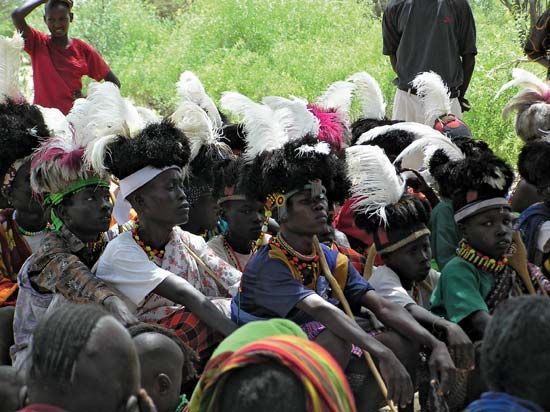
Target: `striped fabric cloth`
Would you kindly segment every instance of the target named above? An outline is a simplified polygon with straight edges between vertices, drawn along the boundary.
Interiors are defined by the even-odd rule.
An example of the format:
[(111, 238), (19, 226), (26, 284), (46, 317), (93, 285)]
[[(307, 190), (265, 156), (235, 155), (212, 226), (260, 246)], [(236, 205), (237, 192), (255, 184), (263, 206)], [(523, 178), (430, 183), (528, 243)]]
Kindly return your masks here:
[(356, 408), (351, 390), (340, 367), (332, 357), (321, 347), (316, 343), (294, 336), (272, 336), (249, 344), (235, 352), (225, 352), (211, 359), (204, 372), (190, 404), (189, 412), (216, 412), (216, 395), (222, 392), (216, 385), (225, 374), (248, 365), (274, 360), (291, 370), (304, 385), (307, 399), (306, 412), (355, 412)]

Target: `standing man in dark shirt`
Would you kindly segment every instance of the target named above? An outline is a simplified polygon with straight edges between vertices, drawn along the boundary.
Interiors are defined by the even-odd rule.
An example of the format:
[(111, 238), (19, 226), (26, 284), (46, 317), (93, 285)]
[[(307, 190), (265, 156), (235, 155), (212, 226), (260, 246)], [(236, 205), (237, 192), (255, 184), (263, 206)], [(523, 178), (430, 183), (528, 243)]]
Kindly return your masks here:
[(524, 47), (524, 51), (529, 59), (538, 63), (547, 68), (547, 79), (550, 79), (550, 55), (549, 57), (550, 49), (550, 7), (541, 15), (533, 27)]
[(463, 111), (470, 110), (465, 95), (475, 66), (476, 44), (476, 30), (473, 15), (467, 0), (391, 0), (385, 10), (382, 23), (383, 33), (383, 53), (389, 56), (393, 69), (397, 75), (396, 83), (397, 87), (393, 110), (393, 119), (424, 123), (424, 114), (418, 98), (409, 84), (417, 74), (427, 71), (434, 71), (440, 75), (451, 92), (453, 114), (460, 116)]

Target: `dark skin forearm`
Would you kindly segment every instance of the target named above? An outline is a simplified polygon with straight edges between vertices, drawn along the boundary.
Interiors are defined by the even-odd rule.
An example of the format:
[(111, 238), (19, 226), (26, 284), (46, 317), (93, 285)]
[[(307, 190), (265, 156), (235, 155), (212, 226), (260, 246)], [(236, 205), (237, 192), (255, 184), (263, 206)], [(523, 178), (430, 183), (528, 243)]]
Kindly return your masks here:
[(175, 275), (168, 277), (160, 284), (155, 288), (153, 292), (176, 303), (183, 305), (201, 319), (205, 324), (226, 336), (230, 334), (237, 329), (237, 325), (232, 322), (203, 294), (181, 278)]
[(466, 318), (462, 320), (459, 324), (463, 329), (467, 331), (472, 341), (477, 341), (483, 339), (484, 333), (488, 324), (491, 319), (491, 315), (485, 311), (480, 310), (473, 313)]
[(409, 337), (416, 342), (432, 349), (443, 343), (437, 339), (414, 319), (405, 308), (402, 307), (378, 296), (375, 291), (369, 291), (361, 298), (361, 304), (373, 312), (378, 319), (387, 326), (392, 328), (402, 335)]
[(397, 75), (397, 59), (396, 55), (390, 55), (390, 62), (393, 70)]
[(460, 88), (460, 96), (463, 97), (465, 96), (469, 86), (473, 73), (475, 65), (475, 54), (468, 54), (463, 56), (462, 56), (463, 82)]
[(23, 33), (23, 37), (25, 37), (29, 29), (25, 19), (28, 15), (38, 7), (43, 4), (47, 3), (48, 0), (29, 0), (19, 7), (12, 12), (12, 20), (14, 25), (17, 30)]

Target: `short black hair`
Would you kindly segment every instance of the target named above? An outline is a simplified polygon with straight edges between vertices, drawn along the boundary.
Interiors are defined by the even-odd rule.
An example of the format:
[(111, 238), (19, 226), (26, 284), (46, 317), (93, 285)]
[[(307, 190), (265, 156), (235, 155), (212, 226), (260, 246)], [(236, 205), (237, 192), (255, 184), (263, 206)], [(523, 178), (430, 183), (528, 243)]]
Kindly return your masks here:
[(483, 375), (491, 390), (507, 393), (511, 395), (532, 401), (538, 404), (545, 410), (550, 410), (550, 393), (548, 386), (550, 363), (550, 304), (548, 297), (528, 296), (511, 298), (499, 305), (485, 332), (481, 353), (481, 368)]
[(229, 373), (217, 384), (221, 386), (217, 400), (218, 404), (218, 411), (223, 412), (237, 411), (242, 412), (274, 411), (297, 412), (302, 412), (306, 410), (306, 396), (304, 386), (290, 369), (273, 361), (269, 361), (244, 367)]
[(50, 385), (62, 391), (70, 391), (70, 382), (74, 367), (77, 359), (89, 340), (92, 332), (101, 318), (110, 315), (97, 305), (85, 305), (67, 304), (54, 311), (40, 322), (35, 329), (31, 357), (31, 366), (29, 372), (29, 381), (33, 382)]
[(59, 5), (63, 5), (67, 8), (70, 13), (72, 9), (74, 4), (72, 0), (49, 0), (45, 5), (45, 12), (47, 13), (52, 9)]
[(550, 185), (550, 173), (548, 169), (548, 162), (550, 158), (550, 143), (542, 141), (536, 141), (524, 145), (518, 157), (518, 170), (522, 178), (526, 180), (530, 184), (535, 186), (540, 190)]
[(188, 163), (190, 155), (189, 141), (182, 131), (177, 128), (172, 121), (165, 119), (159, 122), (147, 125), (138, 135), (131, 139), (120, 136), (112, 143), (108, 145), (108, 154), (105, 159), (105, 164), (108, 170), (120, 180), (147, 166), (159, 168), (174, 166), (185, 167)]
[(182, 371), (182, 385), (187, 382), (196, 378), (197, 374), (194, 365), (199, 359), (197, 353), (185, 343), (171, 330), (155, 324), (143, 323), (139, 323), (129, 327), (128, 330), (133, 339), (134, 338), (140, 335), (148, 333), (157, 333), (165, 336), (172, 340), (181, 350), (184, 358), (184, 361)]

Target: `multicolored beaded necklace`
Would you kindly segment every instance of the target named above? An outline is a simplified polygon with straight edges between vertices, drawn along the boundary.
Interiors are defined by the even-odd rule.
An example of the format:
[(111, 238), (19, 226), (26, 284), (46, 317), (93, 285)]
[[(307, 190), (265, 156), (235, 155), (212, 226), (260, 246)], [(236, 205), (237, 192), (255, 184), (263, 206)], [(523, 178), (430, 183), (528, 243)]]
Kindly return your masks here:
[(102, 251), (104, 247), (106, 242), (103, 238), (103, 236), (102, 235), (100, 239), (96, 241), (88, 242), (86, 244), (87, 249), (93, 253), (94, 254), (98, 252), (98, 251)]
[(227, 240), (225, 235), (222, 235), (223, 241), (223, 246), (226, 253), (229, 257), (233, 266), (239, 270), (241, 272), (243, 272), (243, 269), (235, 253), (236, 253)]
[(30, 237), (39, 235), (44, 233), (46, 229), (44, 229), (35, 232), (29, 231), (21, 227), (17, 221), (17, 212), (14, 210), (12, 217), (13, 220), (17, 223), (17, 227), (20, 234), (24, 236)]
[(459, 243), (459, 247), (456, 252), (457, 255), (475, 266), (479, 269), (488, 272), (498, 274), (502, 272), (505, 268), (508, 261), (508, 257), (506, 256), (498, 260), (487, 256), (479, 252), (474, 249), (463, 240)]
[(288, 260), (289, 264), (293, 266), (299, 274), (299, 280), (304, 285), (309, 285), (315, 282), (319, 273), (319, 256), (315, 253), (311, 255), (303, 255), (291, 247), (283, 238), (280, 234), (270, 239), (270, 245), (278, 247)]
[(166, 251), (157, 249), (147, 245), (140, 239), (139, 234), (139, 223), (137, 220), (132, 230), (132, 234), (133, 238), (136, 242), (148, 256), (149, 260), (155, 261), (155, 258), (162, 259)]

